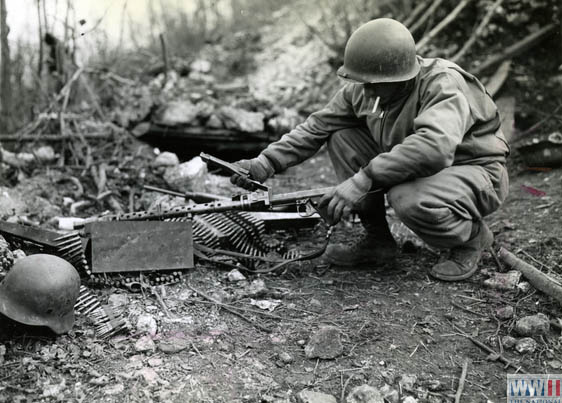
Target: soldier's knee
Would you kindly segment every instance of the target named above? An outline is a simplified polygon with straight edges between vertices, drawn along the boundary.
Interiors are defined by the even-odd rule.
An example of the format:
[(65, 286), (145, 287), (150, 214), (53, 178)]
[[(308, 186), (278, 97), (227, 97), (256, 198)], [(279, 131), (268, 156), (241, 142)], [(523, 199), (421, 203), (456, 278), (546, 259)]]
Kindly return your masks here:
[(352, 129), (343, 129), (335, 132), (330, 135), (327, 145), (329, 150), (338, 150), (347, 147), (349, 142), (350, 136), (354, 135)]

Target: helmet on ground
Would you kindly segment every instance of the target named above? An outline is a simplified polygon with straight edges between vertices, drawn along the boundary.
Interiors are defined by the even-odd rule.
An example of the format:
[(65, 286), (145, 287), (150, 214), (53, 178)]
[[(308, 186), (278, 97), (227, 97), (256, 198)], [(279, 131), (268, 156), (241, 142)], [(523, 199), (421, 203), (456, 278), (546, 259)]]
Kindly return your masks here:
[(337, 74), (344, 79), (361, 84), (371, 83), (400, 82), (410, 80), (418, 74), (420, 67), (416, 55), (415, 42), (411, 34), (405, 26), (396, 20), (385, 18), (380, 18), (369, 21), (358, 28), (350, 37), (346, 45), (344, 55), (344, 65), (338, 69)]
[(79, 295), (80, 281), (79, 275), (75, 268), (65, 260), (53, 255), (43, 254), (35, 254), (17, 260), (0, 285), (0, 312), (11, 319), (24, 324), (38, 326), (46, 326), (58, 334), (66, 333), (71, 329), (74, 323), (74, 306)]

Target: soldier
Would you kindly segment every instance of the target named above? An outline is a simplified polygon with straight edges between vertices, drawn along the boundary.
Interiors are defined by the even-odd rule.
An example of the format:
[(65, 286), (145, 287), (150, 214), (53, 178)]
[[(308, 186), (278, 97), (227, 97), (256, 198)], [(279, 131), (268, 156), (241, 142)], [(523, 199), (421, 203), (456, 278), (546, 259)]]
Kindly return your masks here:
[[(432, 247), (450, 250), (447, 256), (430, 269), (430, 275), (441, 280), (454, 281), (466, 279), (475, 273), (483, 250), (491, 246), (494, 237), (482, 218), (499, 208), (507, 195), (508, 175), (505, 164), (510, 150), (501, 131), (497, 107), (483, 86), (475, 77), (448, 60), (436, 58), (423, 58), (416, 55), (414, 38), (404, 25), (392, 19), (380, 18), (368, 22), (357, 29), (348, 40), (344, 55), (344, 64), (336, 73), (347, 82), (322, 109), (310, 115), (306, 121), (269, 146), (255, 159), (237, 161), (238, 165), (248, 169), (253, 178), (262, 182), (273, 175), (310, 157), (325, 143), (340, 183), (319, 201), (334, 224), (353, 209), (357, 211), (366, 232), (354, 245), (329, 245), (325, 254), (326, 261), (337, 265), (351, 266), (363, 263), (385, 263), (395, 258), (397, 249), (385, 216), (384, 192), (402, 222)], [(242, 176), (233, 175), (232, 182), (244, 187), (249, 185)]]

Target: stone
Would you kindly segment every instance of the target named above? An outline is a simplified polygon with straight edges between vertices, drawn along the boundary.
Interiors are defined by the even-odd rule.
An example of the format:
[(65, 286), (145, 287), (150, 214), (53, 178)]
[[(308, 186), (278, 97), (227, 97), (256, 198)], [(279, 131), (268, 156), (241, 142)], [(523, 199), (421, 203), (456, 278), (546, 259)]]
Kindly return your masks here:
[(501, 320), (507, 320), (512, 318), (514, 314), (514, 308), (511, 306), (503, 306), (505, 307), (501, 307), (496, 310), (496, 317)]
[(32, 150), (36, 160), (41, 163), (50, 163), (56, 160), (57, 156), (51, 146), (41, 146), (34, 150)]
[(179, 165), (180, 162), (178, 157), (175, 153), (169, 152), (162, 152), (156, 157), (152, 163), (153, 168), (154, 167), (171, 167)]
[(218, 113), (226, 128), (250, 133), (255, 132), (263, 132), (265, 127), (264, 122), (265, 117), (263, 113), (259, 112), (251, 112), (238, 108), (227, 106), (223, 106), (219, 109)]
[(537, 315), (527, 316), (522, 318), (517, 321), (515, 327), (515, 331), (519, 334), (523, 336), (528, 336), (546, 334), (550, 329), (550, 325), (549, 318), (545, 315), (541, 313), (535, 314)]
[(282, 363), (287, 364), (289, 364), (293, 362), (294, 361), (294, 357), (290, 354), (286, 352), (283, 352), (279, 354), (279, 359)]
[(398, 390), (394, 389), (389, 385), (385, 384), (380, 390), (384, 400), (389, 403), (398, 403), (400, 400), (400, 396)]
[(156, 346), (153, 340), (150, 336), (142, 336), (135, 344), (134, 349), (135, 347), (135, 351), (140, 352), (150, 352), (155, 350)]
[(531, 287), (531, 284), (527, 282), (523, 281), (525, 282), (520, 282), (517, 286), (517, 287), (522, 293), (526, 293), (530, 291)]
[(435, 392), (443, 389), (443, 384), (438, 380), (430, 380), (427, 385), (428, 389), (429, 390)]
[(341, 335), (338, 328), (330, 326), (326, 326), (319, 329), (312, 335), (308, 343), (305, 347), (305, 356), (310, 359), (314, 358), (327, 359), (334, 359), (343, 353), (343, 346), (341, 342)]
[(158, 367), (162, 365), (163, 361), (161, 358), (154, 357), (150, 357), (147, 361), (150, 367)]
[(135, 377), (138, 378), (143, 378), (145, 382), (149, 385), (155, 385), (158, 381), (159, 377), (155, 370), (151, 368), (145, 367), (135, 372)]
[(309, 302), (308, 308), (312, 311), (314, 312), (318, 312), (322, 311), (322, 304), (318, 299), (314, 298), (312, 298)]
[(268, 291), (268, 290), (263, 279), (254, 279), (249, 285), (246, 289), (244, 293), (246, 296), (251, 297), (255, 297), (265, 295)]
[(207, 166), (200, 157), (196, 157), (188, 161), (166, 169), (164, 173), (164, 179), (169, 186), (173, 189), (181, 192), (190, 191), (205, 191), (205, 177), (207, 174)]
[(399, 381), (400, 384), (403, 389), (407, 391), (414, 391), (415, 389), (415, 385), (417, 381), (417, 376), (412, 374), (403, 374)]
[(246, 280), (246, 277), (237, 269), (232, 269), (227, 275), (227, 277), (228, 281), (233, 282), (237, 282)]
[(148, 314), (142, 314), (137, 317), (136, 328), (139, 333), (147, 334), (151, 336), (156, 335), (158, 326), (156, 320), (152, 315)]
[(207, 121), (205, 125), (205, 126), (210, 128), (219, 129), (224, 128), (224, 126), (223, 122), (216, 114), (212, 114)]
[(331, 395), (319, 392), (308, 390), (303, 390), (297, 394), (296, 398), (298, 403), (338, 403), (335, 397)]
[(533, 339), (529, 337), (524, 337), (526, 338), (519, 339), (516, 343), (515, 348), (518, 353), (522, 354), (531, 353), (535, 351), (537, 347), (537, 342)]
[(346, 403), (384, 403), (383, 398), (380, 391), (376, 388), (365, 384), (354, 388), (346, 398)]
[(402, 402), (405, 403), (418, 403), (418, 400), (411, 396), (406, 396), (403, 400)]
[(106, 386), (103, 390), (104, 395), (116, 395), (124, 391), (124, 385), (121, 383), (117, 383), (117, 384)]
[(387, 384), (392, 385), (395, 383), (397, 376), (396, 372), (392, 369), (388, 368), (390, 369), (382, 370), (379, 372)]
[(190, 70), (199, 72), (200, 73), (209, 73), (211, 70), (211, 64), (209, 61), (202, 59), (197, 59), (191, 63), (190, 66)]
[(180, 352), (186, 349), (191, 346), (191, 341), (184, 337), (176, 336), (170, 336), (172, 337), (167, 337), (163, 339), (158, 341), (158, 349), (163, 352), (168, 354), (172, 354)]
[(514, 270), (504, 273), (494, 273), (494, 276), (484, 281), (484, 285), (490, 288), (506, 291), (509, 290), (513, 290), (517, 285), (521, 276), (521, 272)]
[(181, 101), (174, 101), (163, 105), (154, 113), (153, 122), (160, 125), (169, 126), (187, 125), (193, 122), (197, 116), (197, 108), (190, 100), (185, 100)]
[(517, 341), (517, 339), (511, 336), (503, 336), (501, 340), (502, 344), (506, 349), (510, 349), (514, 347)]
[(127, 306), (129, 302), (129, 299), (127, 295), (119, 293), (120, 294), (117, 293), (110, 295), (108, 299), (108, 305), (109, 305), (114, 308), (119, 308)]

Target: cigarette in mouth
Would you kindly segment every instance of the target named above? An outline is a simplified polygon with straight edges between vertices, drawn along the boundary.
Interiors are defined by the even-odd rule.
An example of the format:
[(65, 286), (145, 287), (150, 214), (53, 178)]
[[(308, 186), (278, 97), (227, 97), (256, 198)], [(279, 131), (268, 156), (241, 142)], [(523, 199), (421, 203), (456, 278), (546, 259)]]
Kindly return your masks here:
[(374, 105), (372, 111), (373, 115), (375, 113), (378, 107), (380, 100), (380, 96), (377, 96), (375, 100)]

